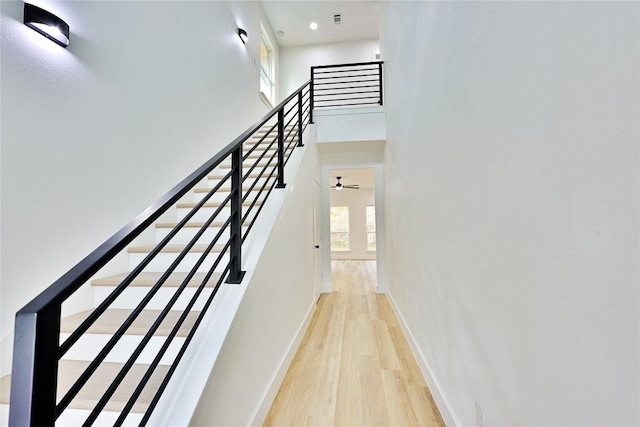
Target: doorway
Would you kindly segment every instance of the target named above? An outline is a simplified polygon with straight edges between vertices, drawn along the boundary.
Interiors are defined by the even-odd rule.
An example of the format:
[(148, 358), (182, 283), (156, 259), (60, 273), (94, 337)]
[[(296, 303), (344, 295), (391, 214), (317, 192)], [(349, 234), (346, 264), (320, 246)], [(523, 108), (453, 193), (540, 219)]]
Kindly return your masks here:
[(330, 219), (329, 221), (331, 260), (376, 260), (376, 256), (375, 185), (375, 174), (373, 168), (356, 168), (352, 169), (334, 169), (330, 171), (329, 190)]

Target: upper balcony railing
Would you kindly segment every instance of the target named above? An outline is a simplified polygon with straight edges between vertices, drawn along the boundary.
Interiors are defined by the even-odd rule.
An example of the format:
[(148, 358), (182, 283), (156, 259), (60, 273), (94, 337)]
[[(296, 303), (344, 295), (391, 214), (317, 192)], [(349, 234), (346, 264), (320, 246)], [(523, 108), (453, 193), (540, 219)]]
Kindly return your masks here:
[[(185, 288), (197, 287), (163, 344), (122, 409), (114, 425), (122, 425), (160, 363), (190, 313), (197, 317), (160, 383), (139, 425), (145, 425), (222, 283), (240, 283), (242, 279), (242, 245), (272, 189), (285, 187), (284, 167), (293, 151), (302, 145), (302, 135), (308, 123), (312, 123), (314, 100), (317, 108), (336, 106), (382, 104), (382, 62), (312, 67), (312, 78), (251, 127), (100, 246), (29, 303), (16, 314), (10, 405), (9, 426), (52, 426), (88, 382), (164, 284), (175, 279), (174, 273), (180, 271), (178, 285), (166, 306), (159, 310), (157, 317), (117, 374), (111, 379), (82, 425), (93, 425), (169, 313), (177, 310), (175, 301), (186, 298)], [(129, 273), (124, 274), (112, 292), (61, 342), (61, 315), (63, 303), (85, 286), (144, 232), (172, 207), (180, 207), (180, 201), (187, 193), (196, 188), (205, 193), (200, 200), (187, 206), (187, 212)], [(111, 306), (144, 273), (158, 271), (151, 266), (156, 258), (169, 249), (176, 255), (168, 267), (157, 275), (148, 292), (138, 301), (117, 330), (66, 390), (58, 390), (59, 361), (70, 351)], [(175, 237), (187, 226), (197, 230), (186, 244), (175, 245)], [(374, 83), (373, 90), (365, 92), (360, 83)], [(195, 255), (197, 260), (186, 261), (187, 255)], [(360, 97), (365, 93), (376, 94), (369, 97)], [(211, 226), (218, 230), (213, 237)], [(213, 173), (216, 180), (209, 186)], [(332, 80), (333, 74), (343, 76)]]
[(312, 109), (351, 107), (375, 105), (383, 105), (383, 61), (374, 62), (338, 64), (311, 67), (311, 105)]

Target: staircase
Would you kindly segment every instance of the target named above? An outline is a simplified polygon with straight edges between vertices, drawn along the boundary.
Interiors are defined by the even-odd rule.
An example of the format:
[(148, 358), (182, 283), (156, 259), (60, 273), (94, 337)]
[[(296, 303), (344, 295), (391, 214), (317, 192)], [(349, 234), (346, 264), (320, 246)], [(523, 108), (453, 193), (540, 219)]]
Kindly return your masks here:
[[(99, 247), (17, 313), (15, 327), (13, 375), (1, 378), (0, 404), (5, 415), (10, 402), (8, 425), (13, 427), (67, 425), (147, 425), (171, 379), (201, 323), (206, 324), (207, 314), (221, 312), (226, 292), (244, 278), (242, 258), (243, 245), (274, 188), (285, 188), (285, 166), (296, 148), (302, 146), (302, 136), (308, 123), (312, 123), (315, 95), (318, 108), (363, 105), (370, 103), (382, 104), (382, 62), (312, 67), (312, 78), (256, 123)], [(78, 291), (92, 296), (92, 308), (62, 318), (63, 306)], [(105, 273), (114, 270), (126, 258), (128, 271), (117, 275)], [(234, 303), (236, 311), (240, 300), (236, 292)], [(207, 353), (207, 360), (212, 363), (215, 357)], [(209, 371), (196, 374), (208, 378)], [(319, 92), (314, 95), (314, 78)], [(181, 396), (174, 391), (166, 396)]]
[[(129, 272), (93, 279), (90, 283), (94, 309), (105, 301), (137, 266), (142, 262), (215, 187), (220, 187), (183, 226), (145, 268), (89, 327), (60, 360), (58, 370), (57, 396), (64, 396), (136, 309), (191, 241), (196, 242), (125, 331), (112, 350), (108, 352), (93, 374), (70, 402), (56, 422), (60, 425), (83, 425), (98, 405), (104, 405), (92, 421), (96, 425), (140, 425), (156, 394), (213, 292), (225, 276), (225, 267), (230, 260), (223, 244), (215, 245), (206, 260), (196, 265), (210, 242), (217, 238), (223, 241), (230, 240), (230, 231), (223, 221), (213, 221), (204, 228), (205, 224), (217, 210), (217, 218), (229, 218), (232, 212), (228, 202), (232, 191), (229, 178), (221, 185), (232, 169), (231, 160), (227, 159), (218, 165), (200, 186), (194, 188), (175, 205), (173, 216), (176, 221), (158, 221), (154, 223), (155, 245), (129, 245), (126, 250), (129, 262)], [(243, 149), (243, 171), (247, 171), (242, 186), (243, 201), (242, 238), (246, 237), (248, 230), (268, 195), (264, 189), (274, 187), (276, 176), (270, 172), (277, 169), (277, 149), (273, 141), (273, 123), (265, 124), (247, 140)], [(107, 402), (101, 402), (106, 391), (168, 306), (171, 307)], [(61, 346), (78, 329), (94, 310), (92, 309), (62, 318), (60, 324), (60, 340)], [(287, 160), (297, 145), (298, 131), (292, 124), (282, 129), (290, 137), (285, 143), (284, 156)], [(130, 401), (132, 394), (139, 386), (170, 335), (174, 335), (162, 357), (155, 361), (157, 365), (134, 401)], [(11, 374), (0, 379), (1, 391), (0, 405), (9, 405)], [(185, 288), (176, 300), (175, 296), (181, 285)], [(220, 263), (210, 271), (218, 258)], [(186, 309), (186, 317), (180, 321)]]

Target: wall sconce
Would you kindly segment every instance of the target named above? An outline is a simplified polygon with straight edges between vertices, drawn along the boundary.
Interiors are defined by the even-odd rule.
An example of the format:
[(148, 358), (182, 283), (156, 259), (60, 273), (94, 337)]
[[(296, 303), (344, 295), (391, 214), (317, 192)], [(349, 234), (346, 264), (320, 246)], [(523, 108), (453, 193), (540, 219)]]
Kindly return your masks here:
[(66, 48), (69, 44), (69, 25), (60, 18), (45, 10), (31, 4), (25, 3), (24, 6), (24, 24), (53, 41), (61, 46)]
[(238, 28), (237, 31), (238, 35), (244, 44), (246, 44), (247, 39), (248, 41), (248, 36), (246, 31), (244, 29), (240, 28)]

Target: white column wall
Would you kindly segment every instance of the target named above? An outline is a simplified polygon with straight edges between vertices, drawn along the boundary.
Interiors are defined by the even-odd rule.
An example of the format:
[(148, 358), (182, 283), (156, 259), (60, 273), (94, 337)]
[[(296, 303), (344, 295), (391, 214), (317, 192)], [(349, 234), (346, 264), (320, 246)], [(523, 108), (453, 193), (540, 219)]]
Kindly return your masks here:
[(524, 425), (639, 425), (639, 306), (638, 277), (639, 3), (626, 2), (388, 2), (383, 17), (382, 55), (386, 65), (387, 144), (384, 156), (388, 269), (388, 292), (407, 331), (447, 422), (464, 425)]
[[(1, 1), (1, 109), (1, 178), (2, 260), (1, 292), (2, 374), (8, 372), (14, 313), (96, 247), (267, 112), (259, 96), (259, 75), (253, 60), (259, 60), (260, 20), (269, 27), (259, 2), (148, 2), (34, 1), (64, 19), (71, 27), (71, 45), (65, 50), (22, 24), (23, 1)], [(239, 26), (247, 30), (250, 40), (244, 46), (235, 32)]]

